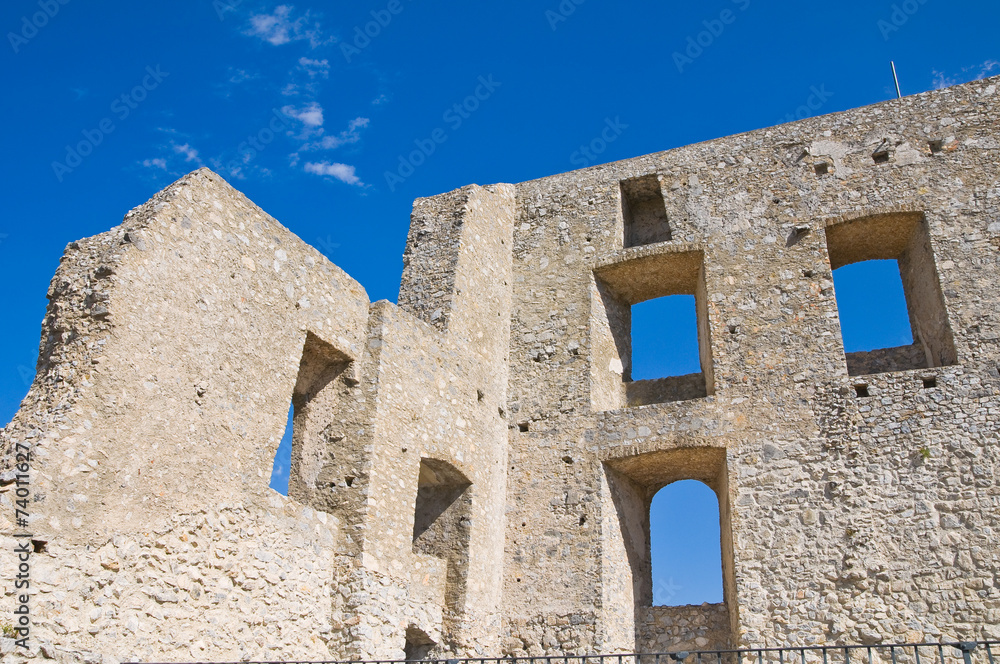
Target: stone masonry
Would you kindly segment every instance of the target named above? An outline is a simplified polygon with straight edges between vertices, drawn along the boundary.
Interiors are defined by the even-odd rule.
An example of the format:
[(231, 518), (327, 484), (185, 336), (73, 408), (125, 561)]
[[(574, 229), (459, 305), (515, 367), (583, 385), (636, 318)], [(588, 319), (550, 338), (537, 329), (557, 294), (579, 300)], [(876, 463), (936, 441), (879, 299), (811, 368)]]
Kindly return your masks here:
[[(0, 575), (4, 580), (0, 621), (14, 615), (17, 527), (18, 452), (29, 450), (31, 648), (0, 639), (4, 661), (41, 658), (86, 662), (282, 659), (378, 659), (670, 651), (676, 649), (1000, 638), (1000, 278), (1000, 80), (996, 78), (515, 185), (472, 186), (414, 203), (398, 305), (370, 300), (360, 285), (213, 173), (200, 169), (169, 186), (106, 233), (70, 244), (50, 286), (35, 383), (0, 439)], [(648, 505), (659, 488), (684, 478), (704, 481), (719, 497), (724, 603), (698, 607), (653, 607)], [(831, 272), (839, 266), (871, 259), (897, 260), (915, 342), (909, 346), (845, 355)], [(695, 297), (701, 372), (686, 376), (632, 381), (631, 305), (676, 293)], [(287, 499), (267, 487), (290, 403), (294, 407), (291, 481)]]

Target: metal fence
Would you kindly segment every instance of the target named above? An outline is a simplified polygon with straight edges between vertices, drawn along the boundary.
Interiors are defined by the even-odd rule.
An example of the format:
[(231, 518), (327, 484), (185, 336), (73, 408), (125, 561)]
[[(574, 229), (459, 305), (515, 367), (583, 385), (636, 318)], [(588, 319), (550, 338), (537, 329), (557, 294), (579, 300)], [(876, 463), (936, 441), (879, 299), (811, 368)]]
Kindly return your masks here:
[[(821, 646), (671, 652), (667, 653), (489, 658), (410, 660), (428, 664), (1000, 664), (1000, 641), (964, 641), (941, 643)], [(398, 660), (340, 661), (309, 661), (285, 660), (272, 662), (223, 662), (190, 664), (398, 664)]]

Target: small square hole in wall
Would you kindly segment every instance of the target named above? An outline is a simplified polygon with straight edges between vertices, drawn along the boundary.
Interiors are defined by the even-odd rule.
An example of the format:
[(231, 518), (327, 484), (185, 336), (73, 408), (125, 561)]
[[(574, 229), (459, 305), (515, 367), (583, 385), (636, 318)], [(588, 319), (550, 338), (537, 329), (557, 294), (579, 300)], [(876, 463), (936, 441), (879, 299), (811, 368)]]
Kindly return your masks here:
[(857, 397), (861, 398), (870, 397), (869, 389), (867, 384), (857, 384), (853, 386)]
[(943, 151), (943, 140), (931, 140), (928, 144), (931, 154), (937, 154)]
[(640, 246), (668, 241), (672, 239), (671, 227), (667, 214), (660, 179), (656, 174), (620, 181), (622, 213), (624, 228), (623, 247)]
[(937, 387), (936, 377), (932, 376), (926, 377), (926, 376), (922, 378), (923, 389), (931, 389)]
[(520, 432), (529, 432), (529, 423), (525, 422), (518, 424), (518, 428)]
[(879, 151), (872, 154), (872, 156), (875, 164), (885, 164), (889, 163), (890, 159), (889, 152), (887, 151)]
[(816, 175), (821, 176), (829, 174), (830, 170), (829, 164), (825, 162), (821, 162), (814, 165)]

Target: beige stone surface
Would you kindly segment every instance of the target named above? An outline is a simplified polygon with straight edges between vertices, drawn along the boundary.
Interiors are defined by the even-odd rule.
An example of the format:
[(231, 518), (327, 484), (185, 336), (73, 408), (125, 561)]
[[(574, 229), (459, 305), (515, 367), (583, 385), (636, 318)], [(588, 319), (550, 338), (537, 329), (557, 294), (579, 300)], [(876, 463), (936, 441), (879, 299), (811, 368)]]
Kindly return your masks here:
[[(415, 202), (398, 305), (370, 301), (361, 286), (207, 169), (183, 177), (104, 234), (70, 244), (51, 285), (35, 384), (0, 436), (0, 578), (15, 575), (14, 475), (17, 446), (31, 448), (32, 651), (2, 641), (4, 657), (88, 662), (534, 655), (1000, 637), (1000, 483), (1000, 332), (1000, 148), (1000, 78), (988, 80), (524, 183), (469, 187)], [(697, 607), (653, 607), (648, 504), (658, 489), (683, 478), (704, 481), (719, 496), (724, 603)], [(914, 335), (913, 345), (845, 355), (831, 274), (838, 266), (872, 257), (898, 260)], [(695, 296), (702, 371), (688, 376), (631, 381), (631, 305), (677, 292)], [(268, 489), (271, 464), (291, 403), (294, 407), (293, 459), (289, 498)], [(11, 615), (16, 594), (5, 584), (0, 615)]]

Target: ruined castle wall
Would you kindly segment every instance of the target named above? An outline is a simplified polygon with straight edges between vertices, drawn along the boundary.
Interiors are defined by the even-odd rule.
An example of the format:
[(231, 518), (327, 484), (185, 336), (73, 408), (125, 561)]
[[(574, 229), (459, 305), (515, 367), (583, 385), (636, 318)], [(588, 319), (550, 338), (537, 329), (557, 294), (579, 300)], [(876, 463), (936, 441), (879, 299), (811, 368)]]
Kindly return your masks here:
[[(732, 540), (724, 544), (726, 609), (734, 646), (995, 637), (1000, 595), (995, 585), (1000, 563), (991, 540), (998, 524), (997, 437), (996, 302), (995, 271), (1000, 243), (1000, 201), (997, 80), (991, 80), (517, 185), (520, 220), (514, 238), (515, 302), (511, 357), (511, 472), (505, 600), (511, 651), (517, 654), (625, 648), (617, 621), (633, 614), (601, 605), (624, 601), (622, 569), (632, 569), (615, 534), (587, 531), (593, 523), (628, 535), (610, 501), (596, 498), (608, 460), (672, 450), (724, 449), (726, 481), (715, 483)], [(941, 292), (940, 309), (928, 322), (953, 333), (956, 364), (849, 377), (840, 332), (826, 229), (847, 220), (894, 214), (922, 214)], [(609, 346), (609, 331), (623, 320), (598, 320), (608, 307), (595, 306), (591, 274), (640, 259), (657, 261), (666, 272), (676, 252), (689, 249), (704, 253), (702, 357), (711, 361), (709, 397), (631, 407), (614, 407), (615, 358), (629, 343)], [(656, 174), (673, 229), (669, 240), (641, 247), (624, 247), (621, 181)], [(650, 455), (646, 473), (632, 470), (652, 490), (679, 477)], [(580, 624), (596, 620), (589, 644), (585, 628), (524, 631), (564, 613)], [(656, 293), (623, 294), (636, 283), (626, 278), (610, 288), (632, 302)], [(931, 287), (913, 295), (935, 298)], [(863, 382), (871, 396), (857, 396)]]
[[(1000, 400), (997, 267), (1000, 257), (1000, 100), (995, 79), (510, 186), (471, 187), (416, 202), (398, 306), (370, 302), (360, 286), (207, 170), (194, 172), (128, 215), (121, 227), (70, 246), (50, 289), (37, 378), (21, 410), (0, 437), (1, 472), (10, 470), (17, 441), (33, 446), (36, 643), (67, 659), (305, 659), (558, 654), (1000, 637), (998, 439)], [(724, 603), (699, 607), (653, 607), (648, 509), (656, 490), (684, 478), (705, 482), (719, 497)], [(913, 346), (845, 356), (831, 271), (843, 263), (877, 257), (898, 259), (915, 335)], [(631, 382), (631, 305), (675, 293), (695, 296), (701, 372), (680, 378)], [(266, 488), (290, 403), (295, 405), (290, 499)], [(12, 549), (12, 484), (1, 479), (0, 546)]]
[[(214, 175), (204, 170), (189, 175), (131, 213), (112, 231), (71, 245), (53, 281), (36, 381), (14, 421), (2, 431), (5, 454), (16, 441), (32, 445), (32, 530), (35, 540), (47, 543), (48, 552), (34, 557), (42, 579), (31, 602), (36, 606), (34, 643), (57, 643), (61, 648), (152, 657), (163, 652), (179, 658), (269, 654), (288, 657), (309, 647), (316, 656), (326, 651), (320, 636), (329, 621), (330, 576), (320, 573), (336, 550), (337, 523), (272, 492), (268, 487), (274, 453), (283, 431), (307, 331), (352, 356), (363, 346), (368, 304), (363, 288)], [(303, 607), (322, 607), (319, 613), (282, 631), (260, 620), (265, 611), (276, 617), (299, 615)], [(179, 637), (206, 634), (205, 610), (218, 620), (199, 652)], [(13, 532), (11, 492), (5, 492), (2, 531)], [(97, 553), (124, 562), (103, 565), (94, 558)]]
[[(365, 361), (361, 365), (362, 382), (369, 390), (370, 428), (347, 448), (365, 450), (363, 478), (348, 490), (364, 495), (364, 518), (343, 515), (361, 524), (354, 534), (360, 545), (360, 567), (351, 573), (346, 601), (337, 609), (347, 627), (342, 651), (355, 658), (402, 658), (404, 645), (419, 633), (434, 656), (482, 655), (494, 652), (501, 627), (499, 618), (506, 483), (506, 354), (510, 337), (511, 261), (509, 249), (514, 217), (513, 186), (501, 185), (489, 188), (470, 187), (436, 198), (416, 201), (399, 308), (383, 301), (372, 306)], [(421, 502), (437, 481), (452, 487), (441, 504), (426, 506)], [(448, 540), (429, 545), (430, 534), (415, 531), (415, 523), (431, 529)], [(448, 228), (422, 234), (423, 223), (444, 223)], [(431, 310), (424, 306), (431, 292), (442, 303)], [(331, 457), (344, 452), (343, 440), (331, 447)], [(324, 487), (337, 479), (322, 473)], [(453, 275), (442, 281), (442, 271)]]

